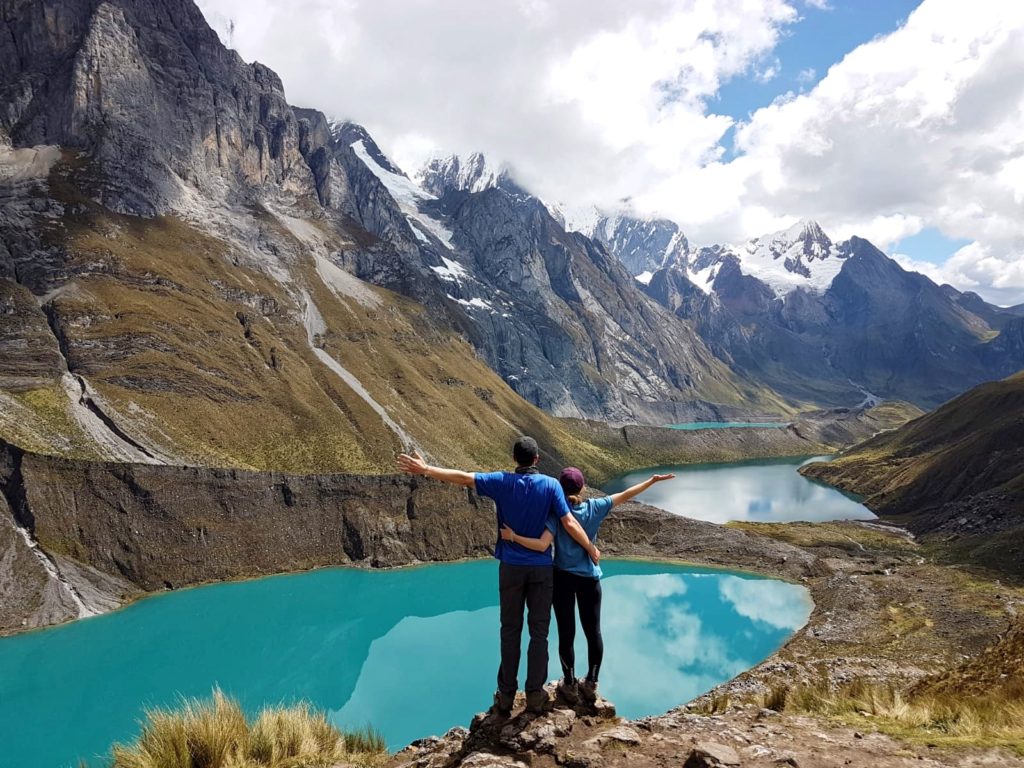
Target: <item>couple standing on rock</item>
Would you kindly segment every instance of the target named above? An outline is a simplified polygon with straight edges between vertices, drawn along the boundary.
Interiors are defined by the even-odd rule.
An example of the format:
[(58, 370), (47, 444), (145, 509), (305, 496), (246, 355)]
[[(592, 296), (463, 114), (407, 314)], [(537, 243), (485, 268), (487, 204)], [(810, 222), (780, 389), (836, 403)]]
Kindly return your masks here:
[[(499, 577), (501, 657), (493, 710), (500, 715), (510, 716), (517, 688), (525, 607), (530, 640), (527, 653), (526, 701), (529, 712), (541, 713), (549, 701), (544, 686), (548, 665), (548, 631), (553, 606), (559, 635), (559, 654), (563, 675), (558, 691), (569, 702), (596, 700), (599, 671), (604, 653), (600, 627), (601, 589), (600, 551), (594, 543), (601, 523), (614, 506), (629, 500), (657, 482), (670, 479), (675, 475), (658, 475), (615, 495), (583, 500), (584, 474), (573, 466), (563, 470), (558, 480), (538, 472), (540, 452), (535, 439), (521, 436), (512, 447), (516, 468), (513, 472), (474, 473), (429, 466), (417, 452), (398, 456), (401, 471), (475, 489), (476, 493), (495, 501), (499, 534), (494, 553), (499, 562)], [(574, 645), (577, 607), (588, 646), (588, 668), (584, 679), (576, 679)]]

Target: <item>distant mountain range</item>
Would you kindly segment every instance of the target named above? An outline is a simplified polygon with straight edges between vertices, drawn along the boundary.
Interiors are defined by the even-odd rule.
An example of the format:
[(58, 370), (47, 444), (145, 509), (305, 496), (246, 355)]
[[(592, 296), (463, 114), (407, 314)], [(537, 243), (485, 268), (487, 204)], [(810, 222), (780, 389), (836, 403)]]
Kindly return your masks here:
[[(1022, 308), (1005, 309), (987, 303), (976, 294), (938, 285), (920, 274), (909, 272), (861, 237), (835, 243), (815, 221), (800, 221), (784, 230), (753, 239), (741, 246), (693, 246), (676, 223), (663, 219), (644, 219), (620, 213), (550, 204), (549, 211), (569, 230), (584, 234), (620, 260), (653, 299), (694, 325), (701, 340), (737, 374), (768, 386), (792, 401), (838, 406), (900, 398), (930, 408), (983, 381), (1005, 376), (1024, 367)], [(498, 182), (494, 171), (473, 180), (476, 189)], [(434, 166), (458, 167), (458, 159), (434, 160)], [(483, 168), (487, 163), (478, 154), (475, 159)], [(514, 184), (505, 174), (504, 185)]]

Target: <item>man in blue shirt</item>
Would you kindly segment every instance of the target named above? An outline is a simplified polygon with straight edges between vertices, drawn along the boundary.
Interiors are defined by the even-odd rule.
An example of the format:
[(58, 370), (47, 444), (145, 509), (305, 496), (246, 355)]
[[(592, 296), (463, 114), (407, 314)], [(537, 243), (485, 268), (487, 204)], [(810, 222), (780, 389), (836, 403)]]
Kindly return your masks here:
[(499, 561), (499, 586), (501, 629), (501, 658), (493, 709), (502, 716), (510, 715), (518, 683), (518, 670), (521, 652), (521, 637), (525, 606), (530, 637), (527, 655), (526, 697), (528, 711), (541, 712), (548, 700), (543, 688), (548, 666), (548, 638), (553, 590), (552, 547), (537, 552), (500, 537), (500, 528), (506, 525), (524, 536), (540, 538), (546, 529), (553, 534), (559, 523), (596, 563), (601, 554), (571, 513), (558, 480), (540, 473), (536, 466), (541, 458), (535, 439), (523, 436), (516, 441), (512, 451), (516, 466), (515, 472), (472, 473), (429, 466), (417, 452), (398, 457), (400, 470), (475, 489), (478, 495), (494, 499), (497, 513), (497, 531), (495, 556)]

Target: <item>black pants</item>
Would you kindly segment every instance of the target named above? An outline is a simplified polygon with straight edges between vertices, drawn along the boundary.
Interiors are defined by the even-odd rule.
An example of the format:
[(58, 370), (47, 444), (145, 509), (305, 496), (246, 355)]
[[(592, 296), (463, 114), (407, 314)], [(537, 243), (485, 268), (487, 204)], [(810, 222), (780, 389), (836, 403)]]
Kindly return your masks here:
[(501, 661), (497, 678), (498, 691), (513, 695), (518, 688), (518, 671), (521, 653), (521, 639), (525, 606), (530, 638), (527, 655), (527, 673), (525, 691), (541, 691), (547, 677), (548, 655), (548, 636), (551, 612), (553, 585), (553, 566), (523, 566), (501, 563), (499, 567), (499, 584), (501, 631)]
[(601, 598), (602, 594), (600, 580), (571, 573), (555, 568), (554, 573), (554, 587), (553, 604), (559, 638), (559, 655), (564, 678), (575, 678), (574, 664), (575, 660), (574, 645), (576, 626), (575, 616), (577, 605), (583, 631), (588, 643), (588, 667), (586, 678), (593, 682), (597, 682), (604, 651), (603, 640), (600, 627)]

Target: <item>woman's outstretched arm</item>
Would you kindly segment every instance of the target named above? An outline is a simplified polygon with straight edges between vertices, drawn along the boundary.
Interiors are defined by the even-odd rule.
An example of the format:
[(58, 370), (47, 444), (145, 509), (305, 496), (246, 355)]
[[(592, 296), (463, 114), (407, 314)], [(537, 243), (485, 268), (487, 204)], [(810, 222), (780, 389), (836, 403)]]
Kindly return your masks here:
[(517, 534), (507, 525), (503, 525), (501, 531), (501, 536), (504, 540), (516, 543), (534, 551), (543, 552), (549, 548), (553, 540), (553, 535), (549, 530), (545, 530), (540, 538), (533, 538), (521, 536)]
[(675, 478), (676, 474), (655, 474), (643, 482), (635, 485), (621, 492), (611, 495), (612, 505), (615, 506), (630, 500), (655, 484), (659, 482), (670, 480)]

